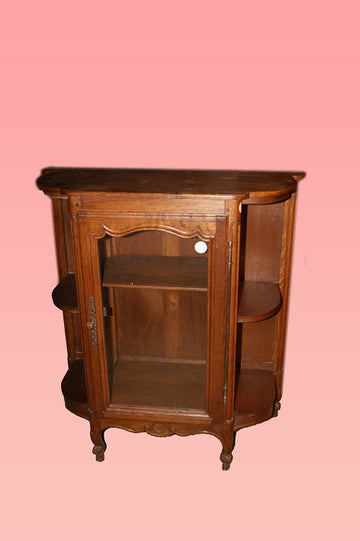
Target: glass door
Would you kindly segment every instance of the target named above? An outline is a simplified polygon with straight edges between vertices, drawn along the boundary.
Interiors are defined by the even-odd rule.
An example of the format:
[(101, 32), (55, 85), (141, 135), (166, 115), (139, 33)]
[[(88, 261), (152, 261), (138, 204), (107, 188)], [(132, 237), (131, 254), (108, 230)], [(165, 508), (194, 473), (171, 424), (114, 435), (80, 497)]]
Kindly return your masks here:
[(208, 293), (208, 244), (199, 238), (184, 238), (168, 232), (150, 230), (137, 232), (120, 237), (106, 236), (97, 240), (102, 297), (104, 331), (110, 406), (152, 409), (156, 408), (206, 412), (207, 375)]

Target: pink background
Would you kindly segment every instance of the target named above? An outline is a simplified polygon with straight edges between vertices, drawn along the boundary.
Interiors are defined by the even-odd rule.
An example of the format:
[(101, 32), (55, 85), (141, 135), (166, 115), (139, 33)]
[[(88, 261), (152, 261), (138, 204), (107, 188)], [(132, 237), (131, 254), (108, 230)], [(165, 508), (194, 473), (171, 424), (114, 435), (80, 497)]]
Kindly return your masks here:
[[(358, 2), (290, 1), (102, 1), (11, 1), (1, 14), (1, 221), (2, 265), (1, 354), (1, 526), (7, 539), (88, 539), (110, 538), (139, 539), (219, 539), (227, 537), (257, 540), (310, 539), (359, 539), (359, 224), (359, 148), (360, 100)], [(299, 188), (283, 407), (278, 418), (239, 433), (230, 472), (221, 472), (219, 441), (207, 435), (159, 439), (113, 429), (106, 432), (108, 447), (105, 463), (97, 465), (91, 452), (88, 423), (65, 410), (59, 384), (67, 366), (61, 313), (51, 304), (51, 291), (57, 280), (49, 200), (33, 184), (41, 168), (48, 165), (191, 167), (254, 169), (305, 169), (308, 175)]]

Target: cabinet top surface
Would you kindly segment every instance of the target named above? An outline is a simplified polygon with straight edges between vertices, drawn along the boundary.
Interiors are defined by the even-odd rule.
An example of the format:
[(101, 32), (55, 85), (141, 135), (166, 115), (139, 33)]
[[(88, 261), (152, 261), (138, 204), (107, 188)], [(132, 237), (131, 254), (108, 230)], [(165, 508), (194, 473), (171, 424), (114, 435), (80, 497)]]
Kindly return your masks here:
[(127, 169), (93, 168), (49, 167), (42, 170), (41, 175), (37, 180), (37, 186), (50, 195), (64, 195), (75, 192), (108, 192), (141, 194), (164, 194), (202, 196), (206, 195), (228, 197), (264, 197), (276, 193), (291, 193), (296, 191), (297, 182), (305, 176), (304, 172), (247, 171), (225, 170), (215, 170), (157, 169)]

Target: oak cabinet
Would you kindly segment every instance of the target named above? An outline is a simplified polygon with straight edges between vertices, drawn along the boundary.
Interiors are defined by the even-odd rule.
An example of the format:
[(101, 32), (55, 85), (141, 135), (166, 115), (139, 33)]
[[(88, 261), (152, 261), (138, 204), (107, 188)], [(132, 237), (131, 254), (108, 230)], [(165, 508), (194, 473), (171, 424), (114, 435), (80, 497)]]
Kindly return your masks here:
[(242, 171), (49, 168), (43, 170), (36, 185), (52, 198), (59, 281), (53, 292), (53, 303), (63, 311), (68, 355), (68, 369), (62, 382), (65, 405), (72, 412), (89, 420), (96, 459), (102, 462), (105, 450), (104, 430), (113, 427), (160, 436), (206, 433), (216, 436), (222, 443), (221, 462), (224, 470), (230, 467), (236, 431), (276, 416), (280, 407), (289, 279), (297, 182), (305, 175), (300, 172), (246, 172)]

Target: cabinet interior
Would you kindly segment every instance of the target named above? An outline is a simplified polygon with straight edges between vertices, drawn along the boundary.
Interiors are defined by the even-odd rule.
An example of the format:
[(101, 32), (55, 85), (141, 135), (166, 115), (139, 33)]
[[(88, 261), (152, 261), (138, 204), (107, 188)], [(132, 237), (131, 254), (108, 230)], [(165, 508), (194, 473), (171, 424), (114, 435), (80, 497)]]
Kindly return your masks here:
[(277, 314), (281, 308), (282, 298), (279, 285), (282, 260), (282, 245), (284, 218), (284, 202), (264, 205), (242, 205), (241, 224), (241, 246), (239, 272), (240, 286), (240, 307), (243, 302), (242, 293), (247, 287), (252, 294), (247, 311), (239, 316), (237, 339), (237, 365), (244, 369), (254, 369), (273, 370), (273, 359), (276, 336)]
[(104, 311), (105, 338), (107, 346), (108, 374), (110, 385), (112, 405), (205, 410), (206, 402), (207, 315), (208, 254), (197, 254), (195, 247), (200, 238), (182, 238), (168, 232), (154, 231), (142, 231), (119, 237), (107, 236), (98, 241), (99, 263)]
[[(208, 251), (203, 254), (197, 253), (194, 248), (199, 238), (184, 238), (162, 231), (139, 231), (120, 237), (106, 236), (98, 241), (99, 261), (101, 275), (109, 379), (112, 383), (113, 401), (141, 405), (144, 397), (127, 396), (125, 390), (131, 388), (127, 383), (137, 377), (142, 391), (146, 393), (146, 386), (159, 388), (159, 397), (148, 398), (148, 405), (155, 406), (192, 408), (186, 396), (203, 396), (192, 405), (196, 409), (204, 409), (206, 391)], [(284, 202), (262, 205), (242, 205), (239, 263), (239, 308), (237, 332), (237, 382), (242, 370), (274, 370), (274, 354), (278, 313), (281, 308), (282, 298), (279, 285), (282, 257), (281, 251), (284, 221)], [(61, 200), (61, 210), (67, 273), (52, 294), (56, 305), (64, 310), (64, 317), (72, 319), (68, 325), (67, 339), (75, 353), (73, 359), (81, 358), (82, 352), (76, 293), (68, 204), (67, 200)], [(174, 396), (174, 386), (170, 384), (166, 390), (171, 399), (164, 397), (165, 382), (159, 387), (156, 373), (168, 371), (168, 381), (183, 382), (184, 398)], [(195, 390), (189, 385), (192, 379)]]

